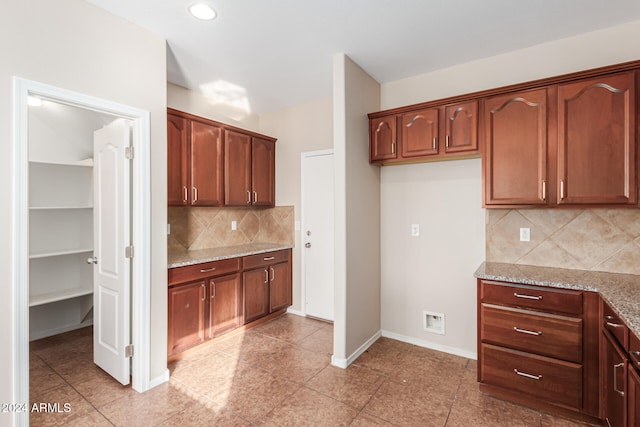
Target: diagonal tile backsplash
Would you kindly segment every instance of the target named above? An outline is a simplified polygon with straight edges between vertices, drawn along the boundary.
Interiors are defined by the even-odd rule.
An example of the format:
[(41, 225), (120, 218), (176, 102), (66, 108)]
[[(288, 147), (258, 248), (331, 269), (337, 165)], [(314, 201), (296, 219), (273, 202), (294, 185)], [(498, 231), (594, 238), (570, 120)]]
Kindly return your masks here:
[[(591, 270), (631, 274), (640, 274), (640, 210), (636, 209), (505, 209), (487, 209), (486, 250), (486, 261), (534, 265), (539, 266)], [(519, 230), (522, 226), (530, 228), (531, 242), (519, 242)]]
[[(268, 209), (197, 207), (170, 207), (167, 212), (171, 230), (168, 240), (168, 249), (191, 250), (222, 247), (258, 242), (294, 244), (294, 206), (280, 206)], [(237, 230), (231, 230), (231, 221), (237, 221)]]

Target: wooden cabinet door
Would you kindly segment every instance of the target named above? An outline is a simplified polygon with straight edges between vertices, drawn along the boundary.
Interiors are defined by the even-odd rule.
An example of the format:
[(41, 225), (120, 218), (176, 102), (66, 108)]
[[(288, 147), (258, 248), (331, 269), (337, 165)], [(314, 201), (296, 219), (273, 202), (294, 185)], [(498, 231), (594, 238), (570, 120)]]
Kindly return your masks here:
[(240, 275), (238, 273), (214, 278), (209, 280), (209, 330), (208, 337), (212, 338), (227, 331), (237, 328), (243, 324), (242, 315), (242, 289)]
[(428, 156), (438, 154), (438, 108), (432, 108), (403, 114), (400, 117), (401, 122), (400, 141), (401, 156), (404, 158)]
[(251, 172), (252, 202), (254, 206), (275, 206), (275, 142), (270, 140), (253, 137), (252, 142)]
[(627, 425), (631, 427), (635, 427), (640, 425), (640, 377), (635, 369), (629, 366), (628, 379), (628, 399), (627, 403), (628, 407), (628, 421)]
[(636, 161), (636, 113), (635, 76), (633, 72), (629, 72), (558, 86), (558, 204), (637, 204)]
[(604, 333), (603, 341), (603, 384), (604, 414), (606, 425), (613, 427), (626, 427), (627, 415), (627, 376), (628, 362), (625, 355), (611, 337), (609, 333)]
[(222, 133), (221, 128), (196, 121), (191, 121), (191, 150), (190, 154), (191, 172), (191, 205), (196, 206), (221, 206), (223, 202), (223, 158)]
[(168, 114), (167, 119), (167, 141), (168, 155), (167, 159), (168, 169), (168, 206), (178, 206), (187, 205), (189, 201), (188, 176), (188, 128), (186, 119), (172, 114)]
[(541, 89), (498, 96), (484, 100), (484, 152), (483, 159), (484, 205), (542, 205), (547, 204), (548, 183), (547, 178), (547, 94), (546, 89)]
[(467, 102), (449, 105), (445, 106), (445, 153), (478, 152), (478, 104), (476, 100)]
[(174, 354), (180, 352), (205, 341), (205, 327), (204, 329), (205, 315), (206, 284), (205, 280), (169, 288), (168, 295), (168, 354)]
[(370, 162), (392, 159), (397, 158), (397, 137), (397, 119), (395, 115), (383, 117), (370, 120)]
[(243, 272), (243, 288), (244, 310), (244, 324), (248, 323), (269, 313), (269, 271), (266, 267)]
[(225, 197), (225, 206), (245, 206), (250, 205), (252, 201), (251, 186), (251, 138), (249, 135), (229, 130), (225, 130), (224, 137), (225, 157), (224, 175)]
[(272, 312), (288, 307), (292, 304), (291, 285), (291, 270), (289, 262), (274, 265), (269, 267), (270, 277), (269, 295), (270, 305), (270, 312)]

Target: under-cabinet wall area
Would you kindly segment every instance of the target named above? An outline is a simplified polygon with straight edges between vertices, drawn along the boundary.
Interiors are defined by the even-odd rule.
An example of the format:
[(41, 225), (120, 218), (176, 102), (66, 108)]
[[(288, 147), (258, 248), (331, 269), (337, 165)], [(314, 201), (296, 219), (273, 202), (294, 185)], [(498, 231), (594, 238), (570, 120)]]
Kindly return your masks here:
[(113, 117), (41, 99), (40, 105), (29, 107), (29, 165), (28, 172), (29, 188), (29, 273), (30, 341), (93, 324), (93, 263), (87, 263), (93, 258), (94, 216), (93, 132), (112, 121)]

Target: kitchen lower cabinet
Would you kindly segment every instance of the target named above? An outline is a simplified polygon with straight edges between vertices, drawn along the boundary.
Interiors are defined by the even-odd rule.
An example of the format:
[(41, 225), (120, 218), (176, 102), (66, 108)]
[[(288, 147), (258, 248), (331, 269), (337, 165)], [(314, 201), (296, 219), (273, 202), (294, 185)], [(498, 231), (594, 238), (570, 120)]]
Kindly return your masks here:
[(635, 427), (640, 425), (640, 376), (637, 369), (630, 366), (628, 370), (627, 384), (628, 396), (627, 404), (628, 408), (627, 414), (627, 420), (628, 426)]
[(205, 295), (207, 291), (207, 282), (203, 280), (173, 287), (169, 289), (168, 300), (168, 354), (175, 354), (202, 343), (206, 340), (206, 336), (204, 326), (206, 310)]
[(531, 407), (594, 419), (599, 416), (599, 407), (598, 306), (599, 297), (596, 293), (493, 281), (478, 279), (478, 380), (482, 391)]
[(604, 419), (607, 426), (612, 427), (627, 427), (627, 381), (628, 361), (624, 351), (610, 334), (603, 332), (603, 388), (604, 410)]
[(179, 357), (179, 353), (271, 314), (274, 316), (291, 305), (291, 250), (288, 249), (254, 255), (207, 262), (169, 269), (168, 274), (168, 354), (171, 360)]

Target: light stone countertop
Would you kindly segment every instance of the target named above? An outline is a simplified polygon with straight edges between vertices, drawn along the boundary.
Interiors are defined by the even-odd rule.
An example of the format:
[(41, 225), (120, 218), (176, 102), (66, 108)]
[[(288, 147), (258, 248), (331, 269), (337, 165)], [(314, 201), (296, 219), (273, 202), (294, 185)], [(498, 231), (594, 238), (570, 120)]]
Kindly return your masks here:
[(474, 274), (476, 278), (533, 285), (598, 292), (603, 298), (628, 326), (631, 332), (640, 338), (640, 275), (609, 273), (593, 271), (564, 269), (504, 263), (483, 262)]
[(291, 249), (293, 246), (289, 244), (262, 242), (264, 243), (252, 243), (233, 246), (187, 251), (172, 250), (168, 254), (168, 269), (208, 262), (252, 255), (268, 252), (287, 249)]

